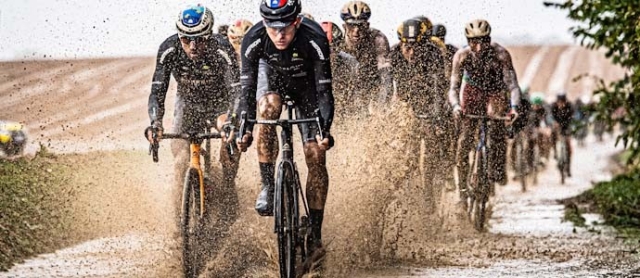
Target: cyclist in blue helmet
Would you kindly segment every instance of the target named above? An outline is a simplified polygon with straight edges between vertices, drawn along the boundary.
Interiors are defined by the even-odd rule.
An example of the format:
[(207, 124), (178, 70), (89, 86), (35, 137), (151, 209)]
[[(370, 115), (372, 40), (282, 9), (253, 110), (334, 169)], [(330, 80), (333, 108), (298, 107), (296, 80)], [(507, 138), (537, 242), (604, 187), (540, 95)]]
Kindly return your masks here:
[[(241, 46), (242, 69), (241, 74), (242, 90), (235, 103), (235, 116), (246, 111), (248, 119), (260, 118), (270, 120), (278, 119), (282, 111), (283, 100), (286, 95), (294, 101), (297, 118), (307, 118), (316, 116), (318, 110), (323, 118), (322, 129), (324, 139), (320, 139), (318, 126), (314, 124), (298, 125), (302, 138), (308, 173), (306, 188), (306, 196), (308, 200), (311, 228), (309, 252), (323, 254), (321, 231), (329, 182), (326, 161), (327, 152), (333, 145), (331, 130), (334, 112), (334, 100), (332, 88), (332, 72), (330, 58), (330, 45), (322, 28), (317, 22), (310, 20), (302, 20), (300, 0), (266, 0), (261, 2), (260, 9), (263, 21), (256, 24), (246, 34)], [(273, 216), (274, 177), (275, 165), (278, 154), (278, 138), (274, 126), (260, 126), (256, 134), (259, 165), (262, 186), (254, 208), (262, 216)], [(251, 144), (253, 136), (253, 125), (247, 125), (247, 132), (237, 138), (238, 145), (243, 152)]]
[[(156, 59), (156, 67), (154, 72), (148, 104), (148, 110), (151, 126), (146, 132), (149, 141), (153, 142), (150, 129), (156, 130), (161, 140), (165, 110), (165, 101), (171, 75), (177, 83), (177, 92), (172, 132), (179, 133), (202, 132), (206, 128), (213, 127), (221, 131), (231, 105), (232, 97), (238, 93), (240, 88), (238, 63), (232, 47), (223, 35), (213, 33), (214, 18), (211, 10), (201, 5), (192, 5), (181, 11), (175, 23), (177, 33), (169, 37), (160, 45)], [(233, 183), (237, 172), (238, 157), (231, 159), (225, 150), (227, 146), (221, 143), (220, 159), (223, 174), (224, 184), (228, 186), (230, 196), (223, 199), (229, 203), (223, 205), (226, 211), (231, 212), (227, 215), (229, 220), (235, 218), (237, 199)], [(170, 143), (175, 160), (176, 219), (179, 224), (179, 214), (180, 190), (190, 158), (188, 141), (175, 140)]]

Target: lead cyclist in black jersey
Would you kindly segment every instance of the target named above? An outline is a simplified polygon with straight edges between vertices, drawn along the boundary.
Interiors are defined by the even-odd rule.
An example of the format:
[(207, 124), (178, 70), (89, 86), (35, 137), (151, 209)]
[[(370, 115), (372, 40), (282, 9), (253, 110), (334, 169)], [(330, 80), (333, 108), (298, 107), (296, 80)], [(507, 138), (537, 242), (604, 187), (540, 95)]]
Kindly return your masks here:
[[(326, 151), (332, 147), (333, 141), (330, 130), (334, 112), (334, 99), (332, 91), (332, 81), (329, 43), (320, 25), (312, 20), (301, 20), (300, 13), (301, 9), (300, 0), (263, 0), (260, 6), (263, 21), (253, 26), (245, 36), (241, 48), (242, 69), (241, 77), (242, 91), (237, 100), (235, 111), (237, 115), (246, 110), (248, 119), (256, 118), (256, 101), (258, 102), (258, 117), (269, 120), (278, 119), (282, 111), (283, 97), (288, 96), (295, 102), (296, 118), (306, 118), (315, 117), (318, 109), (323, 120), (322, 124), (323, 140), (318, 136), (318, 127), (312, 124), (298, 125), (302, 136), (306, 163), (309, 171), (306, 187), (306, 194), (310, 209), (311, 237), (309, 249), (312, 258), (323, 253), (321, 231), (329, 181), (326, 165)], [(274, 176), (275, 163), (278, 153), (278, 140), (275, 127), (266, 125), (260, 125), (257, 134), (257, 146), (262, 186), (255, 208), (261, 216), (273, 216)], [(243, 152), (251, 143), (253, 126), (247, 126), (247, 132), (236, 141)]]
[[(177, 82), (177, 92), (172, 133), (180, 133), (201, 132), (212, 126), (220, 132), (223, 124), (227, 119), (227, 113), (231, 107), (232, 98), (240, 91), (239, 72), (236, 56), (229, 42), (221, 35), (212, 33), (214, 18), (210, 9), (200, 5), (195, 5), (182, 10), (176, 23), (177, 33), (169, 37), (161, 44), (157, 54), (156, 65), (148, 105), (148, 111), (152, 127), (146, 131), (149, 142), (154, 143), (149, 130), (154, 129), (161, 139), (163, 117), (165, 113), (165, 100), (171, 74)], [(188, 141), (175, 139), (171, 144), (173, 154), (176, 160), (175, 168), (176, 190), (180, 190), (190, 158)], [(222, 143), (220, 154), (220, 161), (222, 165), (224, 185), (233, 186), (238, 166), (238, 157), (231, 159), (226, 150), (226, 143)], [(237, 196), (226, 196), (225, 200), (237, 200)], [(236, 208), (225, 208), (227, 212), (234, 213)], [(179, 220), (179, 206), (176, 206), (176, 215)], [(176, 205), (180, 202), (180, 196), (176, 196)], [(231, 187), (227, 192), (236, 192)], [(237, 205), (235, 202), (228, 205)]]

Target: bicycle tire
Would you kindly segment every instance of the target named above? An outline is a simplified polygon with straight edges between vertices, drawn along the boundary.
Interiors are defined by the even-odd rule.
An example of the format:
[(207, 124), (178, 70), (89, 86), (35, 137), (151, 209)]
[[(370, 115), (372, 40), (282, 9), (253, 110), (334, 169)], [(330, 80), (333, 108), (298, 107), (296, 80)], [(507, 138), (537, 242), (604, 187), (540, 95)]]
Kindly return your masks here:
[(558, 170), (560, 171), (561, 179), (561, 184), (565, 184), (566, 173), (565, 171), (566, 163), (566, 159), (567, 153), (566, 155), (567, 148), (566, 143), (564, 138), (561, 138), (560, 141), (559, 153), (558, 166)]
[(276, 189), (274, 201), (275, 207), (274, 215), (276, 222), (276, 229), (278, 245), (280, 277), (285, 278), (296, 278), (296, 255), (297, 229), (294, 224), (297, 209), (294, 205), (294, 198), (295, 194), (292, 169), (284, 163), (281, 163), (279, 169), (276, 181)]
[(487, 153), (486, 148), (482, 148), (480, 152), (478, 159), (478, 187), (475, 194), (474, 215), (474, 228), (478, 231), (482, 231), (484, 228), (484, 224), (486, 216), (486, 204), (488, 200), (490, 181), (488, 173), (488, 168)]
[(521, 184), (521, 188), (522, 192), (526, 192), (526, 181), (527, 171), (525, 155), (526, 148), (525, 143), (525, 138), (521, 137), (525, 135), (521, 135), (519, 139), (517, 140), (516, 145), (516, 163), (517, 167), (516, 174)]
[(182, 245), (182, 259), (184, 275), (188, 278), (193, 277), (197, 277), (198, 271), (198, 253), (195, 249), (198, 245), (197, 243), (201, 228), (201, 223), (200, 219), (201, 211), (200, 205), (199, 178), (197, 171), (190, 169), (188, 169), (183, 188), (182, 203), (181, 225)]

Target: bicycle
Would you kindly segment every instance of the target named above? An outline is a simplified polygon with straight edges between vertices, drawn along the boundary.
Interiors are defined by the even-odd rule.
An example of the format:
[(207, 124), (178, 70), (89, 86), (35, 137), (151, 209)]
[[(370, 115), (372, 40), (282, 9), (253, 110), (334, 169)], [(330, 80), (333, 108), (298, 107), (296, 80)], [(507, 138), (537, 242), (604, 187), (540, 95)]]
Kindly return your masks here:
[[(293, 119), (294, 102), (285, 96), (284, 103), (288, 115), (287, 119), (264, 120), (247, 119), (246, 111), (241, 112), (239, 134), (246, 134), (246, 123), (280, 126), (282, 128), (280, 144), (281, 154), (281, 160), (278, 165), (274, 195), (274, 231), (277, 235), (279, 258), (280, 277), (287, 278), (296, 278), (296, 254), (299, 248), (301, 263), (305, 262), (308, 256), (307, 240), (310, 235), (309, 208), (307, 201), (303, 192), (292, 148), (292, 129), (295, 124), (317, 123), (320, 135), (322, 137), (321, 119), (319, 115), (315, 118), (299, 119)], [(304, 210), (304, 215), (300, 215), (300, 203)]]
[(511, 121), (512, 117), (506, 117), (486, 116), (466, 114), (465, 117), (472, 119), (477, 119), (481, 121), (478, 133), (479, 135), (478, 143), (473, 156), (473, 162), (470, 166), (469, 177), (469, 188), (470, 194), (466, 195), (469, 200), (468, 211), (469, 216), (473, 223), (476, 230), (483, 231), (486, 215), (486, 207), (493, 182), (489, 176), (489, 169), (493, 167), (489, 161), (488, 150), (491, 146), (490, 136), (488, 136), (490, 130), (489, 121)]
[(528, 143), (527, 136), (525, 131), (520, 131), (516, 136), (513, 142), (512, 147), (512, 156), (515, 175), (516, 179), (520, 180), (521, 188), (522, 192), (526, 192), (527, 183), (526, 179), (529, 171), (528, 158)]
[[(194, 249), (199, 246), (198, 241), (202, 233), (204, 226), (206, 209), (205, 202), (206, 198), (205, 193), (205, 183), (212, 186), (210, 181), (205, 182), (205, 175), (201, 165), (201, 155), (204, 159), (204, 167), (205, 171), (209, 170), (211, 165), (211, 148), (210, 139), (220, 139), (222, 134), (215, 132), (211, 133), (207, 127), (203, 133), (181, 133), (179, 134), (167, 133), (162, 134), (162, 139), (180, 139), (188, 141), (190, 146), (190, 165), (186, 172), (183, 188), (180, 223), (180, 230), (182, 238), (182, 260), (185, 277), (196, 277), (199, 269), (198, 260), (198, 252)], [(156, 163), (159, 161), (158, 153), (159, 145), (157, 132), (152, 131), (152, 134), (154, 143), (150, 145), (149, 151)], [(233, 145), (228, 145), (229, 157), (233, 157), (234, 149)], [(204, 150), (200, 147), (204, 140), (205, 144)]]

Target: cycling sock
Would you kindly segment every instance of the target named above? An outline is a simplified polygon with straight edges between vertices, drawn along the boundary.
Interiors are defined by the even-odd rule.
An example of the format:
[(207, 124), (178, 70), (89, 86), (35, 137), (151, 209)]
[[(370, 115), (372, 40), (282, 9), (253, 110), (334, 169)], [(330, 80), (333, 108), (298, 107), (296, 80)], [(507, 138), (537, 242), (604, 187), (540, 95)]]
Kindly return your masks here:
[(264, 163), (260, 162), (259, 164), (261, 179), (262, 185), (268, 185), (269, 187), (273, 187), (274, 183), (275, 183), (274, 178), (275, 163)]
[(319, 245), (321, 244), (321, 231), (323, 219), (324, 210), (323, 209), (319, 210), (309, 208), (309, 215), (311, 226), (311, 237), (313, 241), (314, 244)]

